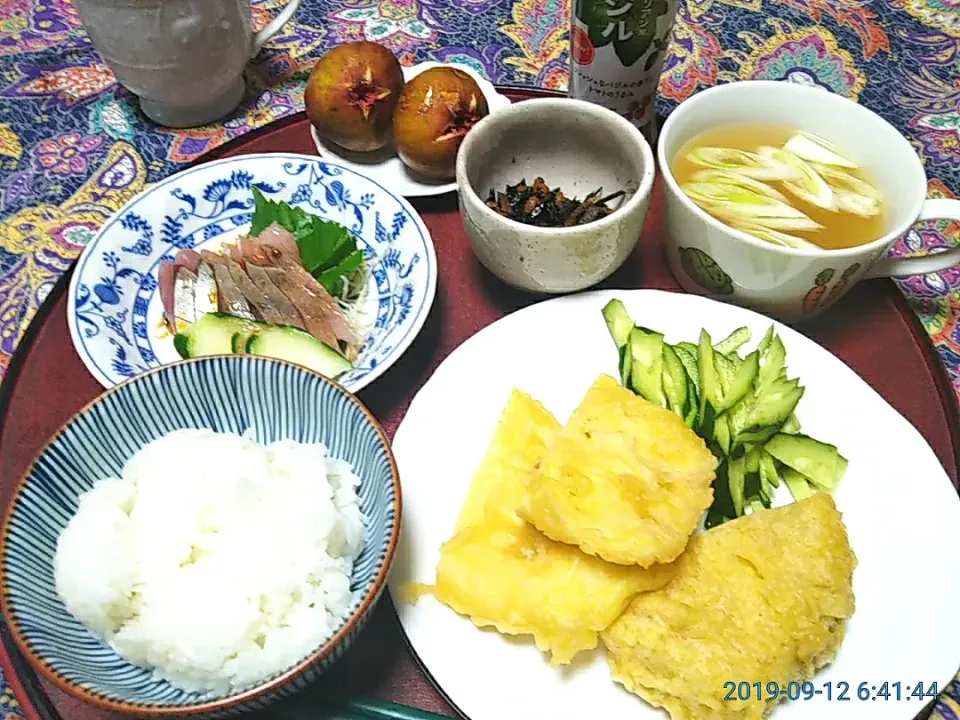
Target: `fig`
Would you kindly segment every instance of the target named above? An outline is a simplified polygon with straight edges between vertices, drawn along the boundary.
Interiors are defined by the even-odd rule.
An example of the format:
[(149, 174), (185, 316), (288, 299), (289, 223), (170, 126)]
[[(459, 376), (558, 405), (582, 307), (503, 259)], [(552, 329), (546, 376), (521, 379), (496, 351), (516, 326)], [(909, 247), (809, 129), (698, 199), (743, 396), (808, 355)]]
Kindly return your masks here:
[(410, 79), (403, 90), (393, 116), (393, 135), (398, 154), (406, 165), (419, 174), (433, 178), (449, 178), (455, 175), (456, 156), (463, 139), (473, 126), (489, 113), (487, 101), (474, 79), (467, 73), (452, 67), (433, 67)]
[(390, 50), (379, 44), (366, 41), (358, 41), (341, 45), (330, 50), (319, 59), (312, 70), (305, 89), (305, 104), (308, 117), (320, 137), (351, 151), (364, 152), (379, 150), (389, 143), (392, 117), (404, 85), (402, 69), (397, 59)]

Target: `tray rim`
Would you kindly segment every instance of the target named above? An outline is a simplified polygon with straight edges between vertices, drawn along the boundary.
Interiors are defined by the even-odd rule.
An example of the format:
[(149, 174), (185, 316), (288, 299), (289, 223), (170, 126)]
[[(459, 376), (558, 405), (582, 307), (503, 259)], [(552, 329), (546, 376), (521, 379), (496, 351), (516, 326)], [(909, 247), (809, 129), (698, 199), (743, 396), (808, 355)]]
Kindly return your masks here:
[[(945, 420), (951, 433), (955, 463), (956, 489), (960, 494), (960, 402), (956, 398), (945, 367), (928, 333), (902, 293), (890, 278), (870, 281), (884, 283), (886, 291), (923, 354), (926, 364), (931, 370)], [(19, 651), (5, 620), (0, 616), (0, 666), (26, 720), (65, 720), (46, 692), (38, 675)], [(8, 364), (5, 375), (0, 383), (0, 435), (8, 419), (8, 407), (31, 348), (52, 314), (52, 309), (67, 291), (76, 265), (75, 259), (70, 267), (56, 282), (28, 326)], [(184, 169), (222, 158), (269, 134), (303, 122), (306, 118), (305, 111), (299, 111), (229, 141), (186, 165)], [(496, 85), (496, 89), (518, 100), (566, 96), (562, 92), (511, 85)], [(404, 632), (403, 639), (422, 672), (455, 712), (464, 717), (459, 709), (437, 684), (412, 649)], [(932, 701), (916, 717), (928, 717), (937, 701)]]

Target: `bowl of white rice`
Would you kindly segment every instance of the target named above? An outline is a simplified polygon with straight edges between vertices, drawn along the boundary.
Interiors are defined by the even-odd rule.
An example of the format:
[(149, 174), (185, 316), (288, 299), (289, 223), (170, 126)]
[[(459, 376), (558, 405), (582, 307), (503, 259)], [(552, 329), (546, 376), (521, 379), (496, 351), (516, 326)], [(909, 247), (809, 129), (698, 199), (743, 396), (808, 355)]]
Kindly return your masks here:
[(164, 366), (112, 388), (84, 408), (53, 436), (23, 477), (7, 509), (0, 539), (3, 613), (22, 652), (49, 680), (74, 696), (112, 711), (151, 717), (220, 716), (259, 707), (306, 686), (341, 656), (362, 628), (382, 592), (397, 543), (401, 508), (399, 477), (387, 437), (371, 413), (339, 384), (296, 365), (251, 355), (198, 358)]

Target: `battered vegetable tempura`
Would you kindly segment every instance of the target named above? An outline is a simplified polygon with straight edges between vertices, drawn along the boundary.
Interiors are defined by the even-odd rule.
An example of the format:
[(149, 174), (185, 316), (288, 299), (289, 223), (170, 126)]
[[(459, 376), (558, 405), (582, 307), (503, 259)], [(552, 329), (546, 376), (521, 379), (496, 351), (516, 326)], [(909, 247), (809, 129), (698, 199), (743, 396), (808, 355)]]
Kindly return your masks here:
[(636, 395), (609, 376), (600, 375), (544, 457), (539, 470), (530, 477), (527, 495), (519, 514), (551, 539), (579, 546), (582, 551), (615, 563), (648, 567), (655, 563), (669, 563), (679, 556), (713, 499), (712, 483), (718, 462), (703, 441), (675, 414)]
[(435, 587), (430, 590), (437, 599), (480, 626), (492, 626), (504, 635), (532, 635), (538, 649), (550, 653), (552, 665), (568, 664), (579, 652), (597, 647), (598, 633), (614, 620), (638, 592), (660, 588), (674, 575), (670, 566), (647, 570), (614, 565), (582, 553), (575, 547), (551, 541), (519, 518), (515, 511), (525, 493), (525, 478), (535, 469), (561, 426), (540, 403), (519, 391), (514, 391), (477, 473), (459, 519), (456, 534), (442, 546)]
[(808, 679), (832, 660), (844, 636), (846, 620), (855, 612), (851, 577), (857, 562), (831, 495), (824, 493), (784, 507), (742, 517), (693, 538), (677, 563), (678, 574), (665, 589), (639, 596), (602, 635), (613, 678), (654, 706), (666, 708), (673, 720), (760, 720), (773, 708), (769, 700), (725, 700), (725, 682), (777, 682), (784, 688), (790, 681)]

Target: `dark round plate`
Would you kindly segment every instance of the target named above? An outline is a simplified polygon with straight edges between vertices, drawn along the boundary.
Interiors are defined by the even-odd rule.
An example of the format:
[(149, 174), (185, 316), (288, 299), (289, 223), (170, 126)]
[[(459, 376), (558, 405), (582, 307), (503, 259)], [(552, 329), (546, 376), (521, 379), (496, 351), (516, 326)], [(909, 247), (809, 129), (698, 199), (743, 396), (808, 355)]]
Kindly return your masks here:
[[(933, 448), (956, 486), (960, 456), (960, 424), (953, 392), (930, 340), (892, 281), (874, 280), (861, 283), (824, 317), (797, 328), (835, 354), (856, 371), (920, 431)], [(434, 236), (440, 272), (437, 295), (430, 317), (414, 344), (384, 376), (359, 395), (392, 436), (411, 399), (441, 361), (470, 335), (509, 312), (544, 298), (508, 289), (478, 264), (462, 229), (454, 194), (412, 201)], [(73, 350), (66, 324), (66, 275), (51, 292), (15, 353), (0, 391), (0, 501), (5, 507), (16, 481), (50, 435), (77, 410), (102, 391)], [(430, 682), (407, 647), (388, 597), (383, 599), (355, 646), (319, 686), (375, 696), (453, 716), (455, 712)], [(28, 720), (103, 720), (119, 717), (77, 702), (39, 678), (18, 652), (5, 625), (0, 622), (0, 662)], [(668, 271), (662, 249), (663, 227), (658, 184), (640, 243), (624, 267), (601, 287), (680, 289)], [(283, 151), (316, 154), (306, 120), (301, 113), (238, 139), (205, 156), (204, 161), (243, 154)], [(500, 88), (515, 100), (548, 95), (516, 88)], [(258, 720), (279, 717), (275, 709), (252, 714)], [(929, 582), (931, 592), (937, 592), (934, 580), (904, 578), (905, 582)]]

